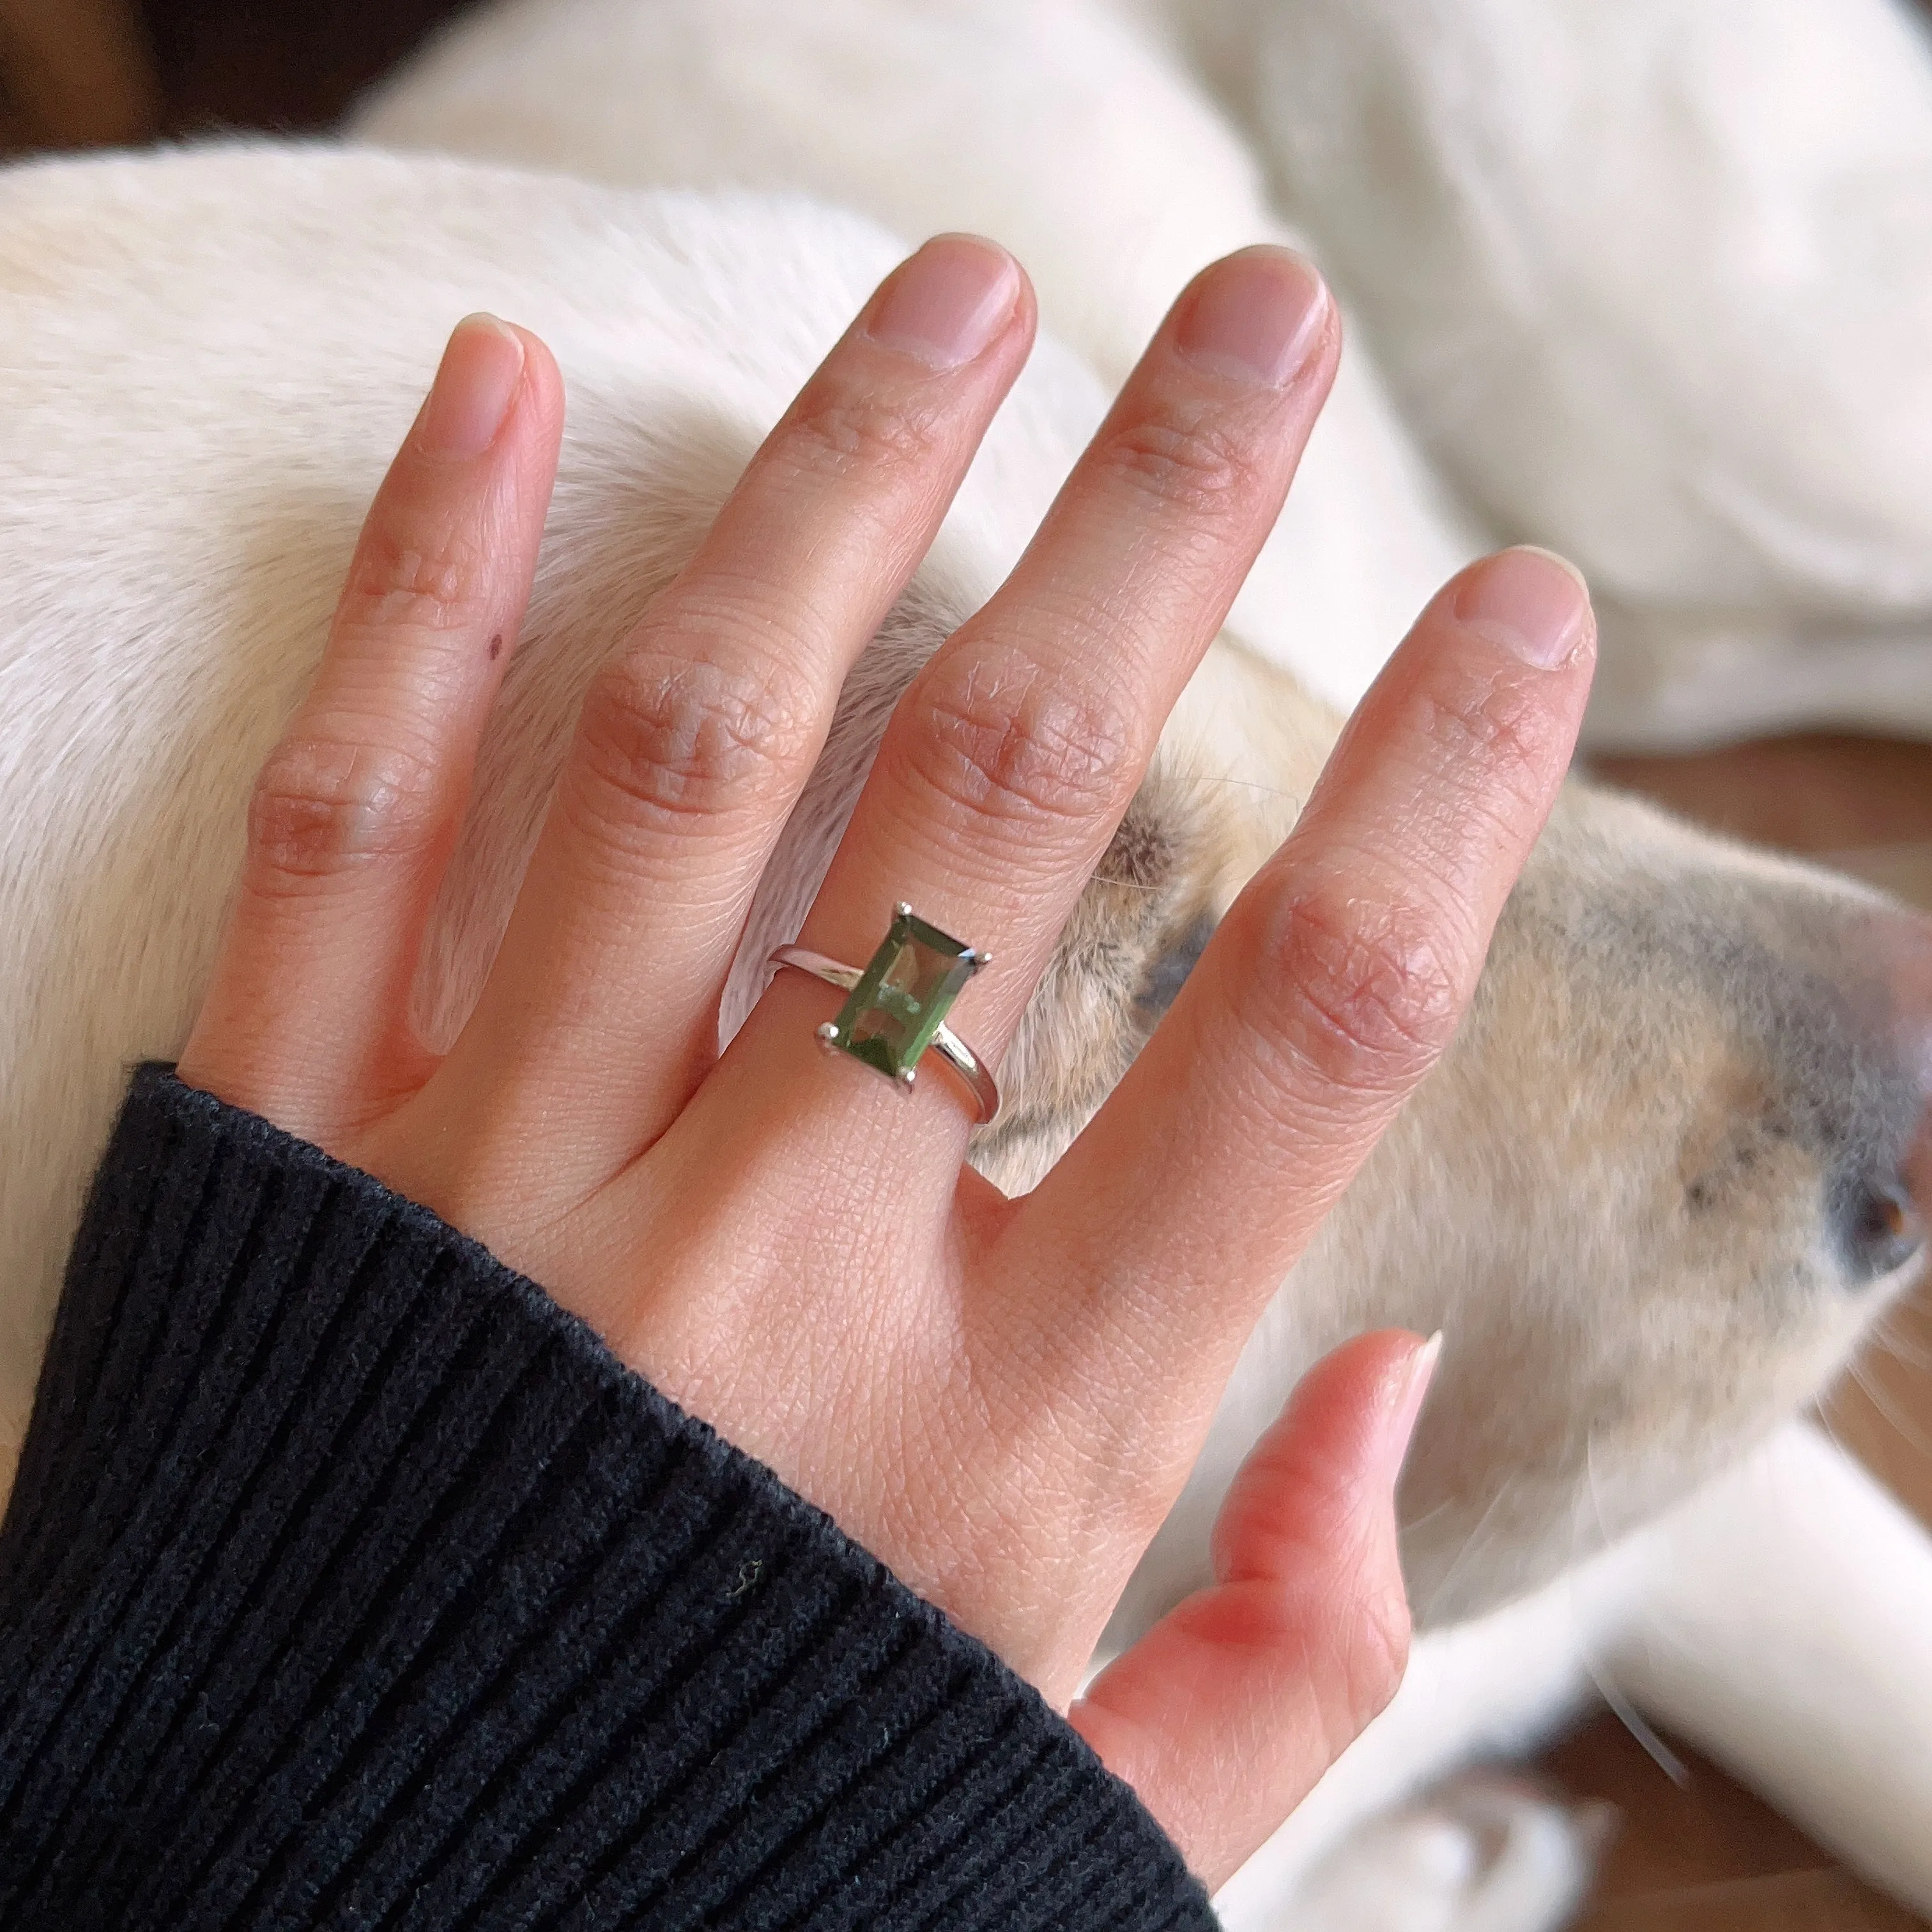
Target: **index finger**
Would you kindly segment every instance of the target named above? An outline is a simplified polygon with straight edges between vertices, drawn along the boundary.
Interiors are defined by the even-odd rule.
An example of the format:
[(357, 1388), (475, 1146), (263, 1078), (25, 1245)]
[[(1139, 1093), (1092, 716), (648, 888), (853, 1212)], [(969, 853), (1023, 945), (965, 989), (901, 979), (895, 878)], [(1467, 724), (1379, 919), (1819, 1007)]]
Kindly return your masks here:
[[(1396, 1113), (1447, 1048), (1473, 994), (1494, 926), (1566, 773), (1594, 665), (1594, 627), (1583, 581), (1561, 560), (1525, 548), (1472, 565), (1437, 596), (1350, 720), (1292, 835), (1238, 898), (1168, 1014), (1108, 1102), (1032, 1196), (1011, 1228), (1028, 1282), (1075, 1305), (1039, 1318), (1073, 1348), (1119, 1346), (1174, 1369), (1161, 1394), (1205, 1419), (1253, 1322)], [(1181, 1311), (1204, 1346), (1177, 1364), (1170, 1340)]]

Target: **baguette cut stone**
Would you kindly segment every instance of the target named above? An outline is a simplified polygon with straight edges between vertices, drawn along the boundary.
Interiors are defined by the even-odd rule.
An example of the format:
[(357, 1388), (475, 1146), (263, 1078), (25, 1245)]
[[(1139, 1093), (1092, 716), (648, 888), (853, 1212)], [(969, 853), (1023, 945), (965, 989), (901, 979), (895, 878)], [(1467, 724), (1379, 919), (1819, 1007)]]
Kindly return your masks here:
[(830, 1044), (897, 1080), (916, 1066), (958, 994), (981, 963), (973, 950), (911, 914), (896, 913), (886, 938), (865, 969), (834, 1022)]

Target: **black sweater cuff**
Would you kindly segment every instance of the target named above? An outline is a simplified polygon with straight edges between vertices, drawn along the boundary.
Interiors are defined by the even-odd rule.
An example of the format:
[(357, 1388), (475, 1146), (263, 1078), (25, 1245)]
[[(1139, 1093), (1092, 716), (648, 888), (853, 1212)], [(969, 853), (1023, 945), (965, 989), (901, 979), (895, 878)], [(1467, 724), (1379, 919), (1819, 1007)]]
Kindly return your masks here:
[(15, 1932), (141, 1928), (553, 1927), (970, 1929), (1212, 1928), (1205, 1895), (1138, 1802), (1031, 1690), (775, 1478), (621, 1365), (587, 1328), (466, 1238), (364, 1175), (148, 1066), (138, 1072), (79, 1234), (0, 1547), (0, 1922)]

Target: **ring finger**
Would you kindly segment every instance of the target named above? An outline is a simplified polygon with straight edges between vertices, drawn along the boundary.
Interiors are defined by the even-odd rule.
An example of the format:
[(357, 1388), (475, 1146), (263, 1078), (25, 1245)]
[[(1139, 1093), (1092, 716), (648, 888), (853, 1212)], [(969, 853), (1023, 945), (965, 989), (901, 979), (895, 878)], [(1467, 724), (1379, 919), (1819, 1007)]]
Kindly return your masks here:
[[(715, 1054), (717, 1000), (750, 899), (781, 830), (819, 754), (844, 677), (922, 556), (1029, 345), (1032, 307), (1022, 275), (1005, 251), (968, 236), (940, 236), (890, 277), (760, 448), (693, 557), (596, 680), (490, 982), (441, 1076), (449, 1112), (488, 1138), (499, 1118), (568, 1123), (545, 1147), (561, 1186), (586, 1195), (656, 1138), (682, 1106)], [(505, 1133), (505, 1158), (523, 1158), (521, 1136)]]

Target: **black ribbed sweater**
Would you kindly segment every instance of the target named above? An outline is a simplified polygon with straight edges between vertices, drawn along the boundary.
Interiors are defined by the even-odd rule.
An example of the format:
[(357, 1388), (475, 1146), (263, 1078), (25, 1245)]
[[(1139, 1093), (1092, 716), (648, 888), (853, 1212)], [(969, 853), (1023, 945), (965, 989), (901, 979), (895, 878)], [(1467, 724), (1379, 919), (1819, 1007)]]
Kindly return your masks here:
[(1032, 1690), (779, 1481), (618, 1363), (587, 1328), (466, 1238), (364, 1175), (149, 1066), (138, 1072), (78, 1235), (0, 1548), (0, 1924), (12, 1932), (290, 1928), (1210, 1928), (1203, 1892), (1136, 1800)]

